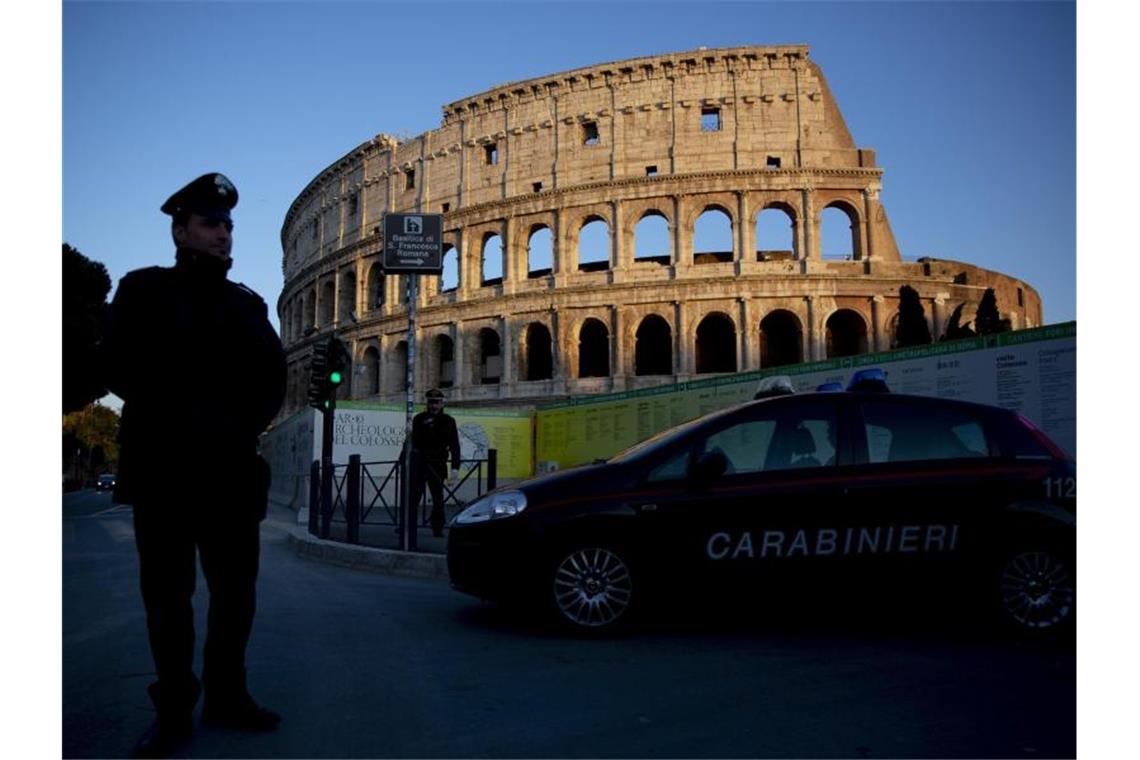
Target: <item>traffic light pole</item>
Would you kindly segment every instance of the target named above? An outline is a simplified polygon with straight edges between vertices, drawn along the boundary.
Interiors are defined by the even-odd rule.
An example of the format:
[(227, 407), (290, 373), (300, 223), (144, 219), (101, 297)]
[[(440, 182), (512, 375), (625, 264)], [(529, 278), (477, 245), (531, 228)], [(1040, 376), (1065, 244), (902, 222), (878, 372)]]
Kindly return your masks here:
[(320, 496), (320, 537), (326, 539), (330, 536), (332, 510), (333, 468), (333, 427), (335, 415), (335, 396), (333, 396), (327, 407), (321, 410), (322, 426)]
[(417, 505), (411, 503), (412, 485), (412, 428), (415, 400), (416, 322), (416, 309), (418, 280), (419, 274), (407, 274), (408, 330), (407, 339), (406, 396), (406, 419), (402, 492), (404, 508), (404, 530), (401, 543), (403, 551), (416, 551), (418, 547), (417, 534)]

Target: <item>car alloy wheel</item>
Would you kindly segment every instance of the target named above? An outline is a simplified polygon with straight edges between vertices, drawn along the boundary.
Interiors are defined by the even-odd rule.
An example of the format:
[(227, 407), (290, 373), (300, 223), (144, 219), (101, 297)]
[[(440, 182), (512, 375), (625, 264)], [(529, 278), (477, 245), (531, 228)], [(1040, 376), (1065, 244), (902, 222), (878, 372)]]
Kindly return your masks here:
[(1048, 551), (1023, 551), (1012, 556), (1002, 568), (1000, 578), (1000, 592), (1004, 611), (1016, 623), (1025, 629), (1040, 630), (1055, 629), (1072, 617), (1075, 595), (1075, 585), (1066, 563), (1057, 555)]
[(600, 629), (616, 625), (626, 614), (632, 600), (633, 589), (632, 578), (628, 565), (616, 552), (605, 548), (593, 547), (576, 549), (568, 554), (557, 566), (554, 573), (553, 592), (557, 608), (566, 621), (586, 629)]

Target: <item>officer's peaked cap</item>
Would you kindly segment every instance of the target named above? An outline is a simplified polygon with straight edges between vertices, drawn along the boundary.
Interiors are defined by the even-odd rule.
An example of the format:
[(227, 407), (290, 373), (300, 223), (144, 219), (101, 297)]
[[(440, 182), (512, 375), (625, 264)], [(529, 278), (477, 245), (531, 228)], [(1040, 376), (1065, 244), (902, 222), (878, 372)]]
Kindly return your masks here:
[(444, 396), (443, 392), (436, 388), (431, 388), (433, 389), (428, 390), (425, 395), (427, 399), (443, 399)]
[(230, 210), (238, 203), (238, 192), (232, 182), (221, 173), (208, 173), (197, 178), (173, 194), (161, 207), (161, 211), (172, 216), (191, 213), (207, 217), (230, 220)]

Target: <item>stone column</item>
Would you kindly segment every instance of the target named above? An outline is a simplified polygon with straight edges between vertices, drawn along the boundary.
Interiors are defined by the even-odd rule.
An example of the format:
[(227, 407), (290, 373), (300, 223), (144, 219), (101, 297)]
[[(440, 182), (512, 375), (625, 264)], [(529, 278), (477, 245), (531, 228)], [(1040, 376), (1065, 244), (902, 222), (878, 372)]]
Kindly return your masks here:
[(501, 397), (513, 395), (515, 391), (514, 364), (514, 353), (509, 318), (506, 314), (498, 316), (501, 326), (501, 349), (502, 367), (499, 388)]
[(680, 301), (673, 301), (675, 318), (674, 355), (674, 372), (678, 380), (686, 379), (691, 373), (691, 353), (688, 348), (687, 328), (684, 304)]
[(468, 300), (478, 286), (478, 279), (474, 279), (475, 285), (473, 286), (472, 272), (474, 268), (470, 260), (471, 255), (468, 249), (470, 236), (461, 228), (457, 233), (456, 245), (459, 280), (457, 292), (460, 300)]
[(627, 376), (625, 357), (624, 335), (620, 309), (618, 305), (612, 305), (610, 309), (611, 313), (610, 336), (611, 356), (611, 383), (613, 391), (620, 391), (625, 389)]
[(739, 371), (749, 371), (759, 369), (759, 341), (758, 328), (753, 324), (752, 307), (750, 299), (743, 297), (737, 297), (740, 326), (739, 355), (740, 359), (738, 365)]
[(879, 189), (874, 187), (863, 189), (864, 203), (864, 245), (863, 255), (866, 260), (877, 260), (877, 242), (874, 221), (878, 206)]
[(805, 356), (807, 356), (809, 361), (817, 361), (824, 357), (821, 355), (826, 352), (820, 344), (816, 322), (814, 296), (808, 295), (804, 297), (807, 309), (807, 320)]
[(949, 293), (937, 293), (933, 299), (932, 308), (931, 335), (934, 342), (939, 340), (945, 329), (945, 321), (947, 318), (945, 311), (945, 306), (946, 302), (949, 297)]
[(749, 255), (750, 248), (749, 243), (750, 239), (748, 219), (749, 211), (747, 193), (743, 191), (737, 191), (737, 229), (736, 242), (737, 250), (734, 258), (737, 263), (736, 270), (739, 275), (747, 262), (755, 259), (754, 253)]
[(565, 212), (560, 208), (554, 212), (554, 230), (552, 230), (553, 246), (553, 271), (560, 278), (566, 278), (572, 271), (569, 265), (569, 247), (565, 238)]
[(462, 320), (455, 320), (450, 327), (453, 344), (453, 393), (456, 399), (462, 399), (470, 383), (470, 379), (467, 375), (464, 333), (462, 327)]
[(562, 328), (559, 310), (557, 306), (551, 305), (550, 314), (552, 341), (552, 390), (555, 395), (560, 395), (566, 393), (567, 381), (567, 371), (564, 365), (564, 358), (563, 341), (561, 333)]
[(680, 196), (673, 196), (673, 250), (672, 263), (676, 269), (686, 268), (692, 265), (691, 244), (691, 235), (689, 244), (685, 245), (685, 236), (682, 229), (683, 225), (682, 214), (684, 210), (684, 204)]
[(612, 268), (619, 271), (628, 271), (632, 266), (632, 256), (629, 250), (628, 242), (625, 238), (623, 227), (623, 217), (621, 203), (615, 200), (611, 203), (612, 213), (611, 244), (612, 242), (611, 264)]
[(881, 295), (876, 295), (871, 298), (871, 305), (873, 345), (873, 351), (877, 352), (889, 349), (885, 327), (883, 323), (883, 305), (886, 299)]
[(818, 221), (816, 217), (814, 206), (814, 188), (808, 187), (802, 190), (804, 215), (803, 230), (804, 248), (800, 258), (815, 260), (819, 260), (821, 256), (818, 240)]

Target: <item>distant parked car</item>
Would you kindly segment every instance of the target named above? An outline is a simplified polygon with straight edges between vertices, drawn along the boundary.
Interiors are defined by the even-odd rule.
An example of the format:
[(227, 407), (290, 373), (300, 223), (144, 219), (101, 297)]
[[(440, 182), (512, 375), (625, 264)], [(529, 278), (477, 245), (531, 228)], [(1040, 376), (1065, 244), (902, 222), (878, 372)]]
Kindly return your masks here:
[(116, 476), (110, 473), (106, 473), (99, 476), (96, 483), (96, 490), (113, 490), (116, 484)]

